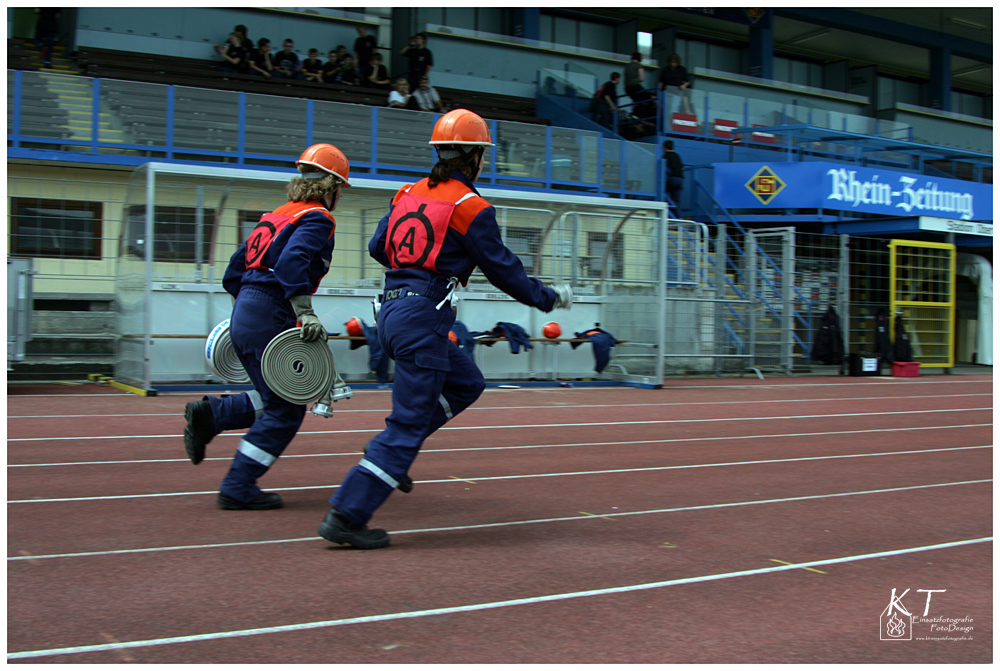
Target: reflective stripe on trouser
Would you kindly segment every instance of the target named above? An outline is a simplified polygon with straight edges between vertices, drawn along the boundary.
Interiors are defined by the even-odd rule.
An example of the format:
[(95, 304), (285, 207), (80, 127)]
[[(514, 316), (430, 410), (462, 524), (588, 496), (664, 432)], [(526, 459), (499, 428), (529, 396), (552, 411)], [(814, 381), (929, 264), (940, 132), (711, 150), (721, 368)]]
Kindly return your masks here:
[(256, 389), (238, 394), (221, 397), (204, 396), (210, 403), (217, 432), (249, 428), (255, 420), (261, 417), (264, 411), (264, 404), (260, 393)]
[[(295, 436), (305, 416), (306, 406), (289, 403), (272, 392), (264, 381), (261, 373), (260, 360), (267, 345), (275, 335), (295, 325), (295, 315), (287, 301), (250, 286), (242, 288), (235, 304), (230, 329), (232, 344), (255, 388), (241, 400), (235, 401), (233, 407), (243, 407), (242, 418), (252, 411), (255, 417), (238, 448), (231, 466), (219, 488), (223, 493), (240, 501), (250, 502), (261, 492), (256, 483), (269, 469)], [(221, 408), (231, 399), (240, 399), (244, 394), (219, 399)]]
[(330, 504), (354, 523), (366, 524), (374, 512), (395, 489), (389, 482), (399, 482), (406, 476), (425, 439), (452, 417), (456, 416), (478, 399), (485, 386), (483, 376), (470, 357), (447, 338), (455, 314), (449, 309), (435, 310), (433, 301), (422, 297), (411, 297), (388, 303), (380, 313), (379, 337), (385, 351), (395, 359), (395, 376), (392, 395), (393, 410), (386, 420), (386, 429), (370, 442), (364, 459), (350, 471), (340, 487), (330, 499)]

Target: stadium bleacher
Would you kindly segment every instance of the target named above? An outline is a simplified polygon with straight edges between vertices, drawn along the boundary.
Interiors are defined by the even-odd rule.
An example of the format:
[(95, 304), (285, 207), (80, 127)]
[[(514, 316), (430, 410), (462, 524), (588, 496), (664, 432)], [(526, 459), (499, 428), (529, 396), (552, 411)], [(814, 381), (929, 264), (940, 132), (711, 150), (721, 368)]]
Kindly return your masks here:
[[(389, 92), (335, 83), (321, 83), (299, 80), (277, 79), (265, 79), (256, 75), (223, 72), (217, 69), (221, 61), (143, 54), (92, 47), (81, 47), (77, 53), (77, 61), (83, 74), (94, 77), (163, 84), (167, 84), (272, 95), (299, 96), (319, 100), (385, 107)], [(474, 109), (485, 118), (548, 125), (549, 120), (535, 116), (535, 99), (506, 95), (436, 87), (442, 99), (449, 108), (464, 107)]]

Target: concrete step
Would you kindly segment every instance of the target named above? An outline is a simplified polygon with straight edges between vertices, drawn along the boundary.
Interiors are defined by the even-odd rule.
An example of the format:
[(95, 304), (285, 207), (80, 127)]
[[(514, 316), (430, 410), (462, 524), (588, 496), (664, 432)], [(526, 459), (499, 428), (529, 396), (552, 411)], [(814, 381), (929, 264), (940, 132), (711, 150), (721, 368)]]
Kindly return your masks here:
[(17, 362), (10, 365), (7, 373), (7, 380), (12, 381), (43, 380), (77, 380), (86, 379), (89, 374), (113, 375), (114, 363), (112, 357), (100, 356), (86, 356), (64, 357), (48, 356), (50, 357), (30, 357), (21, 362)]
[(25, 342), (25, 356), (49, 356), (74, 357), (79, 355), (112, 356), (116, 355), (116, 336), (112, 335), (34, 335), (31, 341)]
[(69, 334), (90, 335), (109, 335), (117, 332), (117, 312), (87, 311), (34, 310), (32, 317), (33, 332), (37, 335), (65, 335)]

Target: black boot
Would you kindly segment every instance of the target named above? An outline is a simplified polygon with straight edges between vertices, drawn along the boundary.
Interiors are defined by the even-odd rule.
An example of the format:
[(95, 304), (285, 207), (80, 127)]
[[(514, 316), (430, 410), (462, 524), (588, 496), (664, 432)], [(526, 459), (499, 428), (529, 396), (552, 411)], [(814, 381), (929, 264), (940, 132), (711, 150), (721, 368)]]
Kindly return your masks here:
[(184, 430), (184, 442), (187, 455), (193, 464), (197, 465), (204, 459), (206, 446), (217, 434), (209, 400), (187, 402), (184, 414), (187, 424)]
[(331, 542), (339, 544), (347, 544), (360, 549), (374, 549), (386, 547), (389, 543), (389, 535), (382, 529), (370, 529), (366, 526), (353, 523), (348, 520), (335, 509), (331, 508), (326, 515), (318, 530), (318, 535)]
[(224, 510), (265, 510), (278, 509), (283, 507), (283, 502), (280, 496), (275, 493), (260, 492), (255, 499), (249, 502), (243, 502), (228, 496), (220, 492), (217, 497), (217, 503), (220, 508)]

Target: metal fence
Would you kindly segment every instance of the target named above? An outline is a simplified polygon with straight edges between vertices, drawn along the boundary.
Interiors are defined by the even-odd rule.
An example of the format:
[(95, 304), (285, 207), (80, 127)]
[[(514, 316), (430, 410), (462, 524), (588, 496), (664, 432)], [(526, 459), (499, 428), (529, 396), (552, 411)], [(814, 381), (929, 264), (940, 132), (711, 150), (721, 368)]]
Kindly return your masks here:
[[(37, 72), (8, 70), (8, 154), (32, 156), (39, 150), (71, 151), (91, 162), (138, 166), (148, 161), (219, 163), (236, 167), (286, 167), (307, 145), (323, 141), (335, 143), (351, 161), (352, 174), (376, 178), (423, 177), (434, 163), (433, 151), (426, 143), (439, 114), (317, 100)], [(655, 180), (657, 156), (652, 146), (601, 138), (600, 133), (538, 124), (488, 120), (495, 145), (487, 154), (480, 184), (532, 189), (556, 189), (593, 195), (655, 199), (657, 190)]]
[[(660, 211), (643, 202), (548, 195), (526, 199), (517, 191), (491, 193), (504, 241), (521, 259), (529, 273), (548, 281), (569, 281), (581, 302), (574, 329), (597, 324), (623, 341), (603, 377), (702, 374), (742, 374), (753, 369), (763, 373), (787, 374), (824, 365), (810, 356), (825, 313), (832, 305), (841, 319), (847, 351), (876, 352), (875, 317), (904, 301), (927, 301), (910, 280), (893, 302), (891, 240), (810, 234), (788, 228), (741, 230), (734, 226), (662, 219)], [(37, 294), (116, 294), (123, 370), (140, 380), (149, 378), (146, 334), (174, 332), (181, 313), (191, 335), (204, 334), (228, 314), (229, 303), (219, 284), (229, 257), (263, 214), (281, 202), (288, 174), (227, 168), (175, 167), (150, 179), (146, 168), (135, 172), (130, 182), (61, 179), (40, 169), (39, 175), (9, 177), (8, 239), (13, 255), (33, 258)], [(358, 296), (380, 290), (383, 270), (368, 254), (367, 245), (395, 187), (362, 179), (337, 211), (337, 246), (323, 290), (350, 296), (350, 310), (358, 310)], [(935, 251), (931, 264), (923, 259), (931, 252), (905, 255), (906, 276), (939, 293), (949, 286), (939, 279), (953, 261)], [(934, 305), (935, 317), (909, 325), (918, 344), (943, 341), (937, 334), (919, 332), (953, 308)], [(496, 289), (478, 272), (465, 290), (490, 300)], [(159, 312), (152, 310), (154, 288), (162, 297), (183, 286), (187, 292)], [(99, 221), (85, 203), (102, 203)]]

